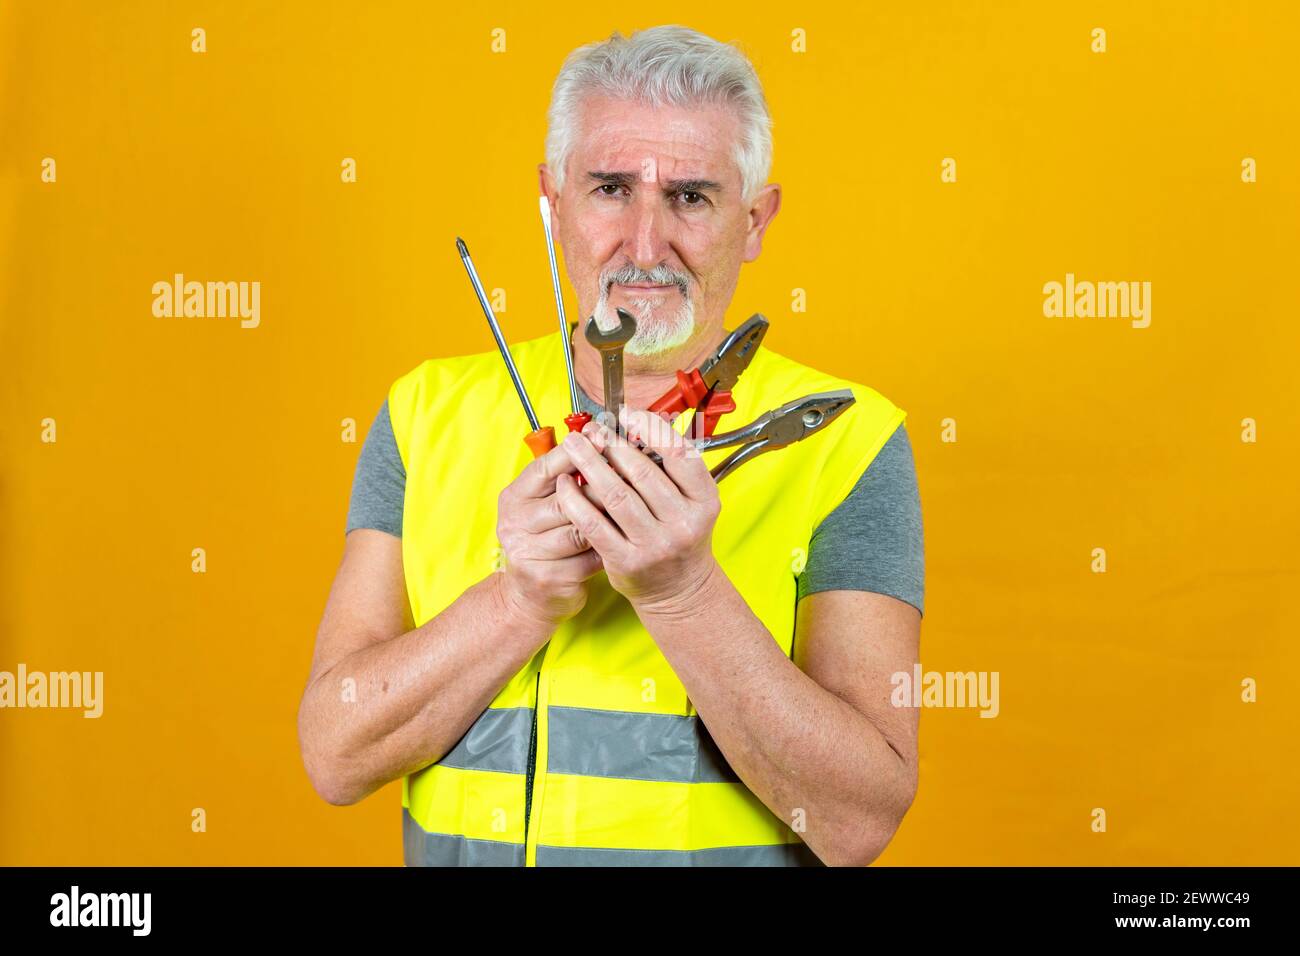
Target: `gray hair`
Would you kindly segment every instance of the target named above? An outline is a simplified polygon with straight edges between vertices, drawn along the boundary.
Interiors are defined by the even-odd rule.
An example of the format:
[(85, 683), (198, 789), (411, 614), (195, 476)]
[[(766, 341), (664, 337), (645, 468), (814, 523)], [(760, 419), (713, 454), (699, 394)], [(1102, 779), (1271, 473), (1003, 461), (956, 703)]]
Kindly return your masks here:
[(579, 107), (584, 95), (597, 94), (658, 107), (667, 105), (685, 107), (712, 104), (733, 106), (740, 121), (741, 133), (733, 155), (741, 175), (744, 201), (750, 201), (769, 177), (772, 151), (771, 121), (762, 88), (752, 64), (740, 49), (684, 27), (668, 25), (637, 31), (625, 38), (615, 31), (609, 39), (577, 48), (567, 57), (554, 84), (548, 115), (545, 158), (559, 188), (563, 187), (566, 164), (576, 141)]

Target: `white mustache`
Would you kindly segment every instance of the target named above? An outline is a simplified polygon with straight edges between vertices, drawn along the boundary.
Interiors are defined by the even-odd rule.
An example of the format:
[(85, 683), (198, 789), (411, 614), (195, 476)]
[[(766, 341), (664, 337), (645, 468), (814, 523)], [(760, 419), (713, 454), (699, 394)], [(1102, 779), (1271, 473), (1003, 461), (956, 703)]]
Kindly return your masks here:
[(602, 295), (607, 295), (613, 284), (644, 284), (675, 285), (685, 299), (689, 294), (689, 276), (675, 271), (661, 264), (648, 271), (642, 270), (632, 264), (628, 264), (610, 273), (603, 273), (601, 279)]

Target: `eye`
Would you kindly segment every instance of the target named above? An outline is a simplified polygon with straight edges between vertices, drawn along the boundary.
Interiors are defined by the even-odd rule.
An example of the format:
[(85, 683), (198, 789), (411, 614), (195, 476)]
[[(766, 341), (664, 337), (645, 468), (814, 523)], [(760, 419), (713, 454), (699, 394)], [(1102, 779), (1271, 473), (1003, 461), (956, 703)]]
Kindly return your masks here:
[(708, 198), (699, 192), (690, 190), (686, 190), (677, 195), (683, 204), (689, 207), (702, 207), (709, 204)]
[(602, 195), (612, 197), (617, 195), (620, 190), (625, 188), (620, 184), (608, 183), (597, 186), (597, 191)]

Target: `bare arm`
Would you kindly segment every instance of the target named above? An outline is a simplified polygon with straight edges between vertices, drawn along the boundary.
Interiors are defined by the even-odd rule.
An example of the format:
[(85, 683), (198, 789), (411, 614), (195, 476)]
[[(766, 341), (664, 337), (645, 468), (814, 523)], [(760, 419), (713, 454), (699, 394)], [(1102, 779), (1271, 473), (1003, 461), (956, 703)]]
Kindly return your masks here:
[(793, 662), (786, 656), (719, 567), (692, 599), (672, 610), (642, 610), (639, 615), (673, 667), (718, 746), (746, 785), (783, 821), (804, 826), (800, 837), (828, 864), (865, 865), (877, 857), (892, 838), (914, 797), (917, 781), (917, 711), (890, 705), (891, 674), (910, 671), (919, 651), (919, 611), (896, 598), (867, 592), (827, 591), (807, 596), (798, 606)]
[(555, 475), (573, 466), (558, 449), (531, 463), (499, 498), (498, 535), (507, 559), (506, 573), (490, 574), (466, 590), (455, 602), (419, 628), (413, 628), (404, 582), (401, 539), (380, 531), (359, 528), (349, 534), (317, 636), (311, 672), (299, 709), (299, 739), (305, 767), (316, 791), (336, 806), (355, 803), (390, 781), (425, 767), (448, 753), (507, 682), (549, 638), (560, 622), (578, 612), (586, 600), (585, 580), (600, 569), (600, 561), (561, 514), (553, 496)]
[(648, 413), (632, 410), (624, 424), (661, 455), (662, 470), (641, 449), (594, 423), (563, 442), (607, 511), (601, 513), (567, 476), (556, 482), (561, 506), (603, 557), (611, 586), (626, 596), (680, 680), (721, 751), (744, 782), (775, 815), (801, 829), (802, 838), (824, 862), (862, 865), (876, 858), (889, 842), (912, 800), (916, 785), (916, 712), (890, 706), (891, 674), (912, 669), (918, 649), (920, 613), (904, 601), (867, 592), (831, 591), (810, 595), (798, 604), (794, 645), (796, 660), (788, 658), (724, 572), (712, 552), (711, 535), (721, 507), (716, 483), (691, 444)]
[(412, 629), (403, 578), (400, 539), (376, 530), (360, 529), (350, 532), (319, 630), (311, 674), (299, 710), (299, 734), (305, 767), (318, 793), (331, 804), (353, 804), (393, 779), (422, 768), (449, 751), (505, 683), (550, 636), (537, 625), (521, 620), (506, 604), (499, 588), (500, 575), (493, 574), (468, 589), (449, 608), (419, 628)]

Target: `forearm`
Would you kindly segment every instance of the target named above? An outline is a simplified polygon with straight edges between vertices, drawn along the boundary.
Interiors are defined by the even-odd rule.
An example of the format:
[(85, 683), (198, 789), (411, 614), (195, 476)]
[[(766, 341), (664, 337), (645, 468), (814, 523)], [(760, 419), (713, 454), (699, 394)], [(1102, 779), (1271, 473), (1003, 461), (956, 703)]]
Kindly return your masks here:
[(306, 767), (315, 787), (330, 803), (353, 804), (390, 781), (427, 766), (446, 754), (510, 679), (550, 637), (553, 627), (524, 615), (504, 597), (500, 574), (493, 574), (467, 589), (453, 604), (421, 627), (352, 653), (322, 672), (307, 688), (299, 712), (299, 730)]
[(712, 737), (742, 780), (776, 816), (790, 824), (803, 823), (802, 839), (826, 862), (862, 864), (876, 858), (892, 836), (910, 802), (915, 783), (915, 768), (908, 765), (866, 715), (812, 680), (791, 662), (715, 561), (698, 591), (669, 607), (637, 607), (638, 614), (682, 682)]

